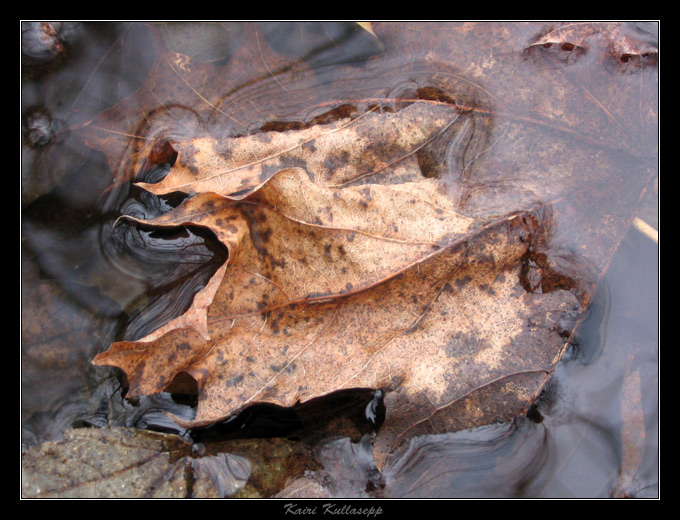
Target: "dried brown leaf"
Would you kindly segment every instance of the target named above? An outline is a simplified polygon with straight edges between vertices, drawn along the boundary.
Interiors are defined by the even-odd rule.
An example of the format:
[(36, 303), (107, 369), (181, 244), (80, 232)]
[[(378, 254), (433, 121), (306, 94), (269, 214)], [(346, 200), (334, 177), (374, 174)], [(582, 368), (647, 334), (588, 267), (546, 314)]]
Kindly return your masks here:
[[(428, 53), (423, 67), (414, 66), (413, 88), (397, 90), (404, 95), (383, 100), (369, 96), (378, 91), (370, 81), (350, 117), (249, 135), (199, 133), (151, 135), (153, 145), (128, 155), (99, 141), (119, 166), (139, 155), (134, 172), (163, 164), (170, 168), (164, 180), (139, 184), (159, 197), (179, 190), (189, 196), (178, 208), (142, 225), (163, 227), (185, 225), (206, 226), (229, 249), (229, 260), (197, 296), (189, 312), (141, 341), (116, 343), (94, 363), (123, 368), (133, 395), (161, 392), (188, 374), (198, 383), (199, 403), (194, 427), (216, 422), (260, 401), (287, 406), (346, 388), (385, 388), (388, 416), (375, 445), (379, 466), (392, 448), (410, 435), (470, 427), (512, 417), (531, 404), (549, 376), (627, 225), (650, 172), (644, 141), (631, 137), (631, 129), (654, 127), (653, 100), (643, 99), (632, 116), (619, 108), (631, 102), (618, 82), (594, 81), (580, 72), (540, 68), (502, 104), (497, 96), (506, 86), (503, 74), (490, 75), (484, 86), (484, 68), (499, 58), (496, 48), (479, 48), (465, 70), (455, 73), (428, 70), (435, 62)], [(210, 71), (164, 52), (166, 69), (184, 71), (180, 78), (196, 78), (207, 87), (182, 91), (225, 123), (237, 117), (218, 108), (236, 106), (228, 94), (216, 101), (212, 77), (224, 69)], [(513, 28), (494, 25), (485, 33), (463, 25), (464, 42), (498, 31), (506, 39)], [(629, 149), (640, 165), (631, 169), (611, 150)], [(142, 95), (155, 95), (154, 82), (168, 73), (153, 73)], [(521, 53), (499, 62), (502, 70), (517, 68)], [(288, 75), (274, 75), (267, 66), (271, 86)], [(300, 102), (274, 95), (274, 107), (283, 99), (298, 108)], [(574, 35), (565, 30), (551, 36), (567, 40)], [(535, 112), (524, 110), (530, 90)], [(418, 39), (412, 39), (414, 59), (420, 55)], [(389, 50), (392, 43), (388, 31), (380, 36)], [(310, 81), (304, 74), (298, 92)], [(310, 94), (310, 104), (325, 98)], [(452, 86), (462, 86), (455, 98)]]

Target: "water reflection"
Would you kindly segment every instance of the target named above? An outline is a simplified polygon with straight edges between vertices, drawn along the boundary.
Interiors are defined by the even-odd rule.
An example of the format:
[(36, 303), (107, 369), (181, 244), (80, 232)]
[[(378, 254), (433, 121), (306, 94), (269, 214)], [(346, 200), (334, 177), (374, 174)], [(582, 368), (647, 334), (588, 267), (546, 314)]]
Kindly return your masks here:
[(519, 426), (507, 425), (484, 427), (473, 431), (430, 437), (419, 437), (410, 441), (406, 449), (396, 455), (384, 472), (386, 496), (412, 498), (438, 497), (481, 498), (522, 496), (522, 491), (544, 468), (546, 460), (545, 430), (525, 422)]

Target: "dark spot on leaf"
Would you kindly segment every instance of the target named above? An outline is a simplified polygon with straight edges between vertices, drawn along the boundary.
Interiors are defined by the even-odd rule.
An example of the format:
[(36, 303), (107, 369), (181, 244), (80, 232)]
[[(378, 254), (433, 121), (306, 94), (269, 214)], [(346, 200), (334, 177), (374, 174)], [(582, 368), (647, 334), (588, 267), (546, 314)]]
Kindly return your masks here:
[(243, 374), (239, 374), (226, 381), (225, 386), (230, 387), (232, 387), (238, 385), (244, 378)]
[(316, 144), (312, 141), (308, 141), (301, 146), (302, 149), (311, 153), (314, 153), (316, 150)]
[(331, 292), (315, 292), (307, 295), (307, 298), (310, 299), (316, 298), (320, 298), (328, 296), (332, 294)]
[(332, 171), (337, 167), (338, 163), (336, 158), (332, 157), (327, 157), (323, 162), (323, 167), (325, 170)]
[(473, 280), (472, 277), (468, 276), (463, 276), (465, 277), (460, 278), (455, 281), (455, 284), (458, 289), (462, 289), (469, 283)]
[(481, 351), (492, 347), (482, 339), (474, 334), (471, 334), (456, 332), (451, 337), (444, 349), (445, 354), (449, 357), (462, 359), (467, 356), (471, 356), (475, 355)]

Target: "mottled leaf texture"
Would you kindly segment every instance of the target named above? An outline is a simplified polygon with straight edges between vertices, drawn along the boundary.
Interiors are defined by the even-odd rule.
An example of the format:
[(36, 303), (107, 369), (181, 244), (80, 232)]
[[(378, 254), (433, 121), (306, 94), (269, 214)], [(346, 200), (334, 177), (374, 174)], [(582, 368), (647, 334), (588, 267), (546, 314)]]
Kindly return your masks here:
[[(581, 71), (533, 52), (555, 41), (595, 41), (584, 25), (575, 34), (565, 27), (537, 37), (527, 26), (493, 25), (449, 27), (451, 61), (478, 40), (457, 73), (433, 72), (436, 62), (415, 35), (419, 25), (400, 28), (414, 59), (409, 66), (418, 71), (411, 86), (392, 89), (400, 95), (380, 100), (370, 80), (363, 91), (355, 77), (343, 84), (374, 97), (331, 121), (316, 120), (289, 130), (223, 134), (164, 135), (145, 148), (144, 172), (162, 164), (170, 171), (162, 180), (147, 179), (139, 185), (160, 197), (177, 191), (188, 195), (181, 205), (152, 221), (130, 222), (150, 227), (199, 226), (210, 229), (227, 248), (230, 256), (186, 313), (140, 341), (117, 342), (94, 363), (120, 367), (127, 375), (130, 396), (172, 390), (187, 374), (197, 382), (199, 398), (196, 420), (184, 426), (195, 427), (224, 419), (256, 402), (288, 406), (347, 388), (385, 388), (387, 416), (374, 445), (379, 467), (392, 449), (411, 435), (455, 430), (509, 419), (526, 409), (549, 378), (589, 300), (597, 280), (634, 214), (634, 207), (652, 171), (639, 140), (629, 138), (635, 124), (653, 128), (648, 100), (609, 84), (585, 81)], [(213, 106), (213, 116), (227, 117), (228, 94), (216, 101), (215, 74), (201, 79), (204, 90), (186, 89), (198, 107)], [(398, 47), (394, 25), (373, 25), (387, 49), (385, 82), (398, 73), (389, 67), (391, 48)], [(120, 154), (122, 142), (115, 136), (116, 147), (97, 141), (116, 168), (133, 163), (134, 154)], [(510, 95), (506, 78), (485, 69), (509, 72), (521, 66), (530, 67), (530, 77), (517, 76)], [(134, 103), (154, 94), (161, 71), (156, 69)], [(312, 91), (313, 78), (301, 71), (295, 80), (285, 66), (285, 79)], [(635, 118), (610, 112), (626, 104), (646, 107)], [(512, 33), (526, 44), (517, 50), (499, 48)], [(178, 72), (165, 51), (157, 67), (171, 66), (170, 77)], [(527, 111), (522, 93), (534, 95), (534, 112)], [(618, 154), (623, 147), (637, 163), (634, 168)], [(106, 115), (126, 113), (130, 99)], [(185, 70), (208, 70), (182, 59)], [(581, 104), (572, 108), (568, 99), (577, 93)], [(555, 104), (545, 109), (551, 87)], [(293, 97), (288, 89), (275, 102)], [(244, 47), (257, 40), (252, 34), (245, 39)], [(619, 33), (599, 31), (611, 39)], [(310, 103), (324, 96), (309, 94)], [(623, 71), (606, 72), (623, 78)]]
[[(163, 392), (182, 371), (197, 380), (200, 396), (196, 424), (207, 424), (227, 417), (251, 403), (270, 402), (287, 406), (341, 389), (359, 387), (394, 389), (387, 402), (401, 420), (398, 430), (417, 428), (424, 412), (428, 415), (488, 386), (501, 395), (505, 405), (494, 412), (517, 411), (548, 373), (565, 340), (556, 326), (562, 318), (578, 315), (580, 305), (567, 283), (546, 294), (527, 293), (522, 284), (522, 267), (536, 233), (548, 224), (544, 211), (517, 213), (492, 221), (477, 220), (458, 214), (439, 181), (422, 177), (411, 153), (455, 121), (458, 112), (446, 104), (416, 103), (394, 114), (371, 114), (347, 124), (314, 127), (314, 132), (251, 136), (244, 166), (223, 165), (223, 158), (238, 156), (226, 142), (208, 143), (214, 168), (203, 166), (202, 150), (182, 155), (158, 190), (177, 190), (177, 184), (207, 190), (151, 223), (155, 225), (197, 224), (211, 228), (229, 249), (229, 261), (197, 299), (214, 292), (209, 308), (196, 304), (197, 327), (184, 328), (186, 315), (143, 341), (117, 343), (95, 362), (119, 366), (128, 376), (130, 395)], [(372, 172), (405, 182), (337, 187)], [(352, 153), (357, 150), (387, 147), (394, 154), (376, 168), (370, 153)], [(195, 181), (185, 176), (184, 163), (197, 163)], [(337, 168), (325, 168), (337, 151), (346, 161)], [(268, 143), (293, 139), (275, 146), (287, 151), (272, 155)], [(419, 131), (399, 131), (419, 119)], [(300, 139), (317, 152), (307, 157)], [(399, 135), (409, 136), (401, 147)]]

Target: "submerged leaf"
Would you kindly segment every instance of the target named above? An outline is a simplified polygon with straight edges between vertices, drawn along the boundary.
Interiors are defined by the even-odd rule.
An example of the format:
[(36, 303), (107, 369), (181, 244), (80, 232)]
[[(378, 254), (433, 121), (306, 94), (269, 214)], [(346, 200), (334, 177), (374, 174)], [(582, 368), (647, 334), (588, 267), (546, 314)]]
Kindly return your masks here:
[[(565, 341), (556, 323), (579, 314), (580, 304), (568, 280), (545, 294), (529, 294), (523, 285), (523, 269), (532, 248), (541, 247), (533, 236), (549, 228), (550, 212), (518, 213), (487, 221), (459, 215), (440, 181), (423, 177), (413, 154), (459, 116), (452, 107), (423, 102), (414, 104), (394, 114), (368, 115), (358, 121), (314, 128), (315, 138), (301, 133), (252, 136), (236, 146), (256, 149), (260, 142), (289, 138), (295, 143), (261, 161), (248, 155), (245, 167), (196, 168), (199, 177), (206, 177), (212, 190), (194, 196), (174, 210), (146, 224), (156, 226), (193, 224), (210, 227), (230, 251), (227, 264), (198, 296), (190, 313), (201, 319), (192, 329), (184, 316), (140, 342), (119, 342), (95, 359), (95, 363), (118, 366), (127, 373), (131, 396), (167, 390), (182, 372), (198, 382), (199, 404), (194, 427), (227, 418), (252, 403), (267, 402), (287, 406), (346, 388), (386, 388), (392, 390), (387, 399), (392, 419), (384, 427), (399, 437), (436, 413), (488, 390), (503, 392), (503, 408), (481, 406), (464, 417), (463, 424), (518, 413), (546, 378)], [(160, 191), (201, 185), (180, 179), (195, 156), (182, 152)], [(386, 182), (352, 186), (347, 177), (364, 178), (369, 171)], [(324, 167), (336, 154), (346, 157), (346, 169)], [(319, 156), (293, 156), (306, 150), (299, 143), (312, 144)], [(324, 142), (339, 126), (338, 149)], [(376, 168), (369, 148), (391, 151), (375, 155), (384, 159)], [(420, 132), (406, 131), (417, 113)], [(399, 147), (400, 127), (412, 137)], [(243, 194), (229, 196), (237, 186), (247, 186)], [(265, 175), (267, 159), (276, 165)], [(370, 160), (370, 170), (355, 165)]]
[[(519, 87), (502, 103), (480, 84), (489, 55), (496, 59), (495, 49), (466, 65), (469, 78), (436, 70), (428, 79), (429, 54), (409, 88), (394, 88), (401, 95), (337, 102), (326, 107), (354, 107), (328, 121), (312, 118), (292, 128), (245, 133), (153, 133), (143, 152), (127, 154), (104, 140), (98, 143), (117, 167), (133, 162), (120, 178), (129, 179), (141, 173), (139, 186), (161, 197), (178, 191), (188, 195), (181, 205), (154, 220), (135, 223), (150, 227), (199, 226), (210, 229), (229, 251), (229, 259), (197, 295), (189, 311), (140, 341), (120, 341), (94, 359), (95, 364), (120, 367), (127, 375), (130, 396), (171, 390), (189, 375), (198, 387), (198, 415), (184, 427), (200, 427), (229, 417), (251, 404), (263, 402), (286, 406), (348, 388), (385, 388), (387, 417), (375, 443), (377, 466), (398, 443), (412, 435), (460, 429), (510, 419), (527, 408), (549, 378), (621, 236), (632, 219), (634, 206), (651, 174), (644, 143), (629, 137), (631, 126), (653, 127), (654, 113), (637, 114), (637, 119), (610, 108), (626, 105), (611, 82), (585, 83), (580, 75), (534, 65), (536, 83), (523, 85), (537, 100), (534, 113), (523, 110), (527, 102)], [(211, 80), (218, 72), (164, 52), (166, 64), (197, 81), (188, 92), (194, 103), (220, 120), (233, 118), (220, 107), (234, 107)], [(156, 93), (157, 70), (134, 100), (137, 104)], [(488, 77), (497, 94), (507, 87), (501, 74)], [(505, 57), (501, 69), (518, 65), (525, 52)], [(286, 90), (272, 104), (285, 100), (299, 108), (293, 93)], [(297, 92), (310, 88), (310, 78), (302, 73)], [(571, 107), (574, 92), (589, 102)], [(617, 156), (624, 143), (630, 144), (630, 157)], [(459, 96), (441, 87), (462, 84)], [(107, 115), (125, 113), (130, 107), (120, 106)], [(510, 31), (506, 26), (493, 26), (489, 30)], [(558, 92), (565, 82), (576, 88)], [(310, 94), (310, 104), (324, 97)]]

